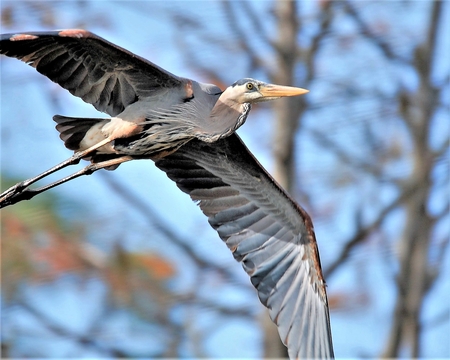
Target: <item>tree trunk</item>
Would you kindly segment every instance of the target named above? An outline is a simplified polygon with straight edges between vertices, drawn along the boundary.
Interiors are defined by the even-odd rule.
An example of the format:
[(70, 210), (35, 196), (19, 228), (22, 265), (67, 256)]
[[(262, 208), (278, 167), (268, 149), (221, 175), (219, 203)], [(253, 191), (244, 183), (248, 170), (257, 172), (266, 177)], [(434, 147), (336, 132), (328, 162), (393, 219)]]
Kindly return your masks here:
[[(292, 193), (295, 164), (295, 136), (298, 126), (298, 119), (304, 105), (303, 100), (298, 98), (283, 98), (274, 103), (275, 115), (275, 132), (273, 145), (274, 161), (274, 175), (277, 180), (287, 191)], [(275, 10), (278, 27), (278, 38), (276, 42), (277, 58), (278, 67), (271, 80), (275, 83), (285, 85), (294, 85), (294, 72), (297, 61), (297, 37), (299, 29), (297, 18), (297, 9), (296, 2), (291, 1), (277, 0)]]
[[(292, 189), (292, 181), (294, 169), (294, 138), (297, 126), (299, 111), (299, 103), (298, 98), (295, 99), (283, 98), (274, 103), (275, 115), (275, 132), (273, 145), (274, 161), (274, 177), (289, 193)], [(271, 82), (284, 85), (293, 85), (293, 74), (296, 63), (298, 26), (297, 19), (297, 7), (295, 1), (290, 1), (280, 0), (275, 3), (275, 10), (278, 32), (278, 37), (275, 45), (277, 57), (277, 68), (272, 77)], [(269, 317), (265, 316), (263, 322), (265, 338), (264, 345), (264, 356), (267, 358), (284, 358), (288, 357), (287, 349), (280, 340), (276, 326), (271, 321)]]
[(406, 223), (400, 243), (399, 259), (400, 269), (397, 281), (397, 287), (398, 293), (394, 313), (394, 317), (389, 338), (383, 356), (387, 358), (397, 358), (403, 349), (410, 349), (409, 357), (416, 358), (420, 357), (420, 334), (421, 328), (420, 313), (424, 297), (430, 287), (431, 280), (428, 261), (430, 239), (432, 235), (433, 221), (426, 209), (431, 187), (430, 173), (433, 162), (433, 154), (428, 144), (430, 124), (435, 106), (433, 94), (433, 87), (431, 82), (432, 64), (436, 41), (436, 37), (442, 3), (436, 0), (432, 8), (428, 35), (425, 43), (416, 49), (415, 64), (420, 80), (419, 86), (415, 94), (400, 94), (404, 98), (400, 112), (410, 130), (413, 141), (413, 153), (411, 182), (418, 184), (416, 193), (407, 199), (404, 206), (406, 219)]

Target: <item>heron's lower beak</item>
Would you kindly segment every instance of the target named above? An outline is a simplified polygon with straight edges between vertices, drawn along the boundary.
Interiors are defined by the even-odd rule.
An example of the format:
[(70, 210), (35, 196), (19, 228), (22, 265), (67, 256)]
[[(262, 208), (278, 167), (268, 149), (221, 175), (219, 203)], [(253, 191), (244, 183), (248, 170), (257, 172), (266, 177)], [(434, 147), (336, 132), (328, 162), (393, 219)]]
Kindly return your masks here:
[(263, 96), (266, 101), (272, 98), (286, 97), (293, 96), (297, 96), (302, 95), (310, 91), (305, 89), (295, 87), (285, 86), (270, 84), (266, 84), (260, 87), (259, 91)]

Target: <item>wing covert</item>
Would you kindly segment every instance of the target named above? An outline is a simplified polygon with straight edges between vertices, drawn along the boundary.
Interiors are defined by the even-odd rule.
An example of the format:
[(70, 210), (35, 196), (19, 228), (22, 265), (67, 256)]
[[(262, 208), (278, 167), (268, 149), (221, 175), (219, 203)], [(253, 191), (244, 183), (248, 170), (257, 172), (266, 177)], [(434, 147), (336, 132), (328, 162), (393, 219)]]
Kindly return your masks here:
[(191, 196), (208, 218), (210, 224), (217, 232), (249, 275), (262, 303), (269, 308), (271, 318), (277, 324), (282, 341), (288, 348), (290, 358), (332, 358), (333, 354), (328, 306), (325, 285), (321, 272), (319, 256), (313, 228), (309, 216), (287, 195), (254, 158), (237, 135), (233, 134), (229, 137), (210, 144), (195, 140), (190, 142), (168, 157), (156, 161), (156, 166), (166, 172), (169, 178), (176, 182), (179, 188)]
[(141, 97), (149, 97), (162, 90), (182, 85), (182, 79), (157, 66), (149, 61), (113, 44), (94, 34), (84, 30), (63, 30), (48, 32), (34, 32), (2, 35), (0, 42), (0, 53), (23, 61), (36, 68), (36, 70), (69, 91), (74, 95), (93, 105), (96, 109), (114, 116), (122, 112), (125, 107), (136, 101)]

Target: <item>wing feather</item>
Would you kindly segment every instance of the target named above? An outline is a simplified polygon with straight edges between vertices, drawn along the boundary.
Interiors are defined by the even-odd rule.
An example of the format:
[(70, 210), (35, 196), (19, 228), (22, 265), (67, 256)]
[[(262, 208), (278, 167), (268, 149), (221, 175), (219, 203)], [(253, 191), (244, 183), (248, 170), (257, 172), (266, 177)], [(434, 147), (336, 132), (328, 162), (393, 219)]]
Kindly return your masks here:
[(149, 97), (160, 91), (180, 86), (183, 80), (152, 63), (85, 30), (64, 30), (49, 32), (32, 32), (20, 34), (5, 34), (1, 36), (0, 45), (0, 53), (23, 61), (36, 68), (36, 70), (69, 91), (74, 95), (93, 105), (96, 109), (114, 116), (123, 111), (125, 107), (143, 97)]
[(277, 324), (281, 339), (287, 347), (291, 358), (333, 358), (333, 353), (329, 315), (325, 284), (321, 270), (319, 256), (312, 223), (309, 217), (269, 175), (254, 158), (236, 134), (212, 144), (194, 140), (183, 146), (175, 153), (156, 161), (156, 165), (175, 181), (180, 189), (189, 194), (193, 200), (197, 202), (213, 227), (249, 275), (262, 303), (268, 308), (272, 320)]

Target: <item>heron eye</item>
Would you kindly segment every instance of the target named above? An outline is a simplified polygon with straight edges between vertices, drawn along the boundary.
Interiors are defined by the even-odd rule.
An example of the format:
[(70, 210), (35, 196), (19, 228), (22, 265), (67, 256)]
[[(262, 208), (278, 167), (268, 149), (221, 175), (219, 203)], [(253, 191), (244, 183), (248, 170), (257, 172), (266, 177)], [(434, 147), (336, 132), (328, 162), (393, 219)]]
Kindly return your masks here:
[(253, 90), (254, 89), (254, 85), (251, 83), (247, 83), (246, 86), (248, 90)]

